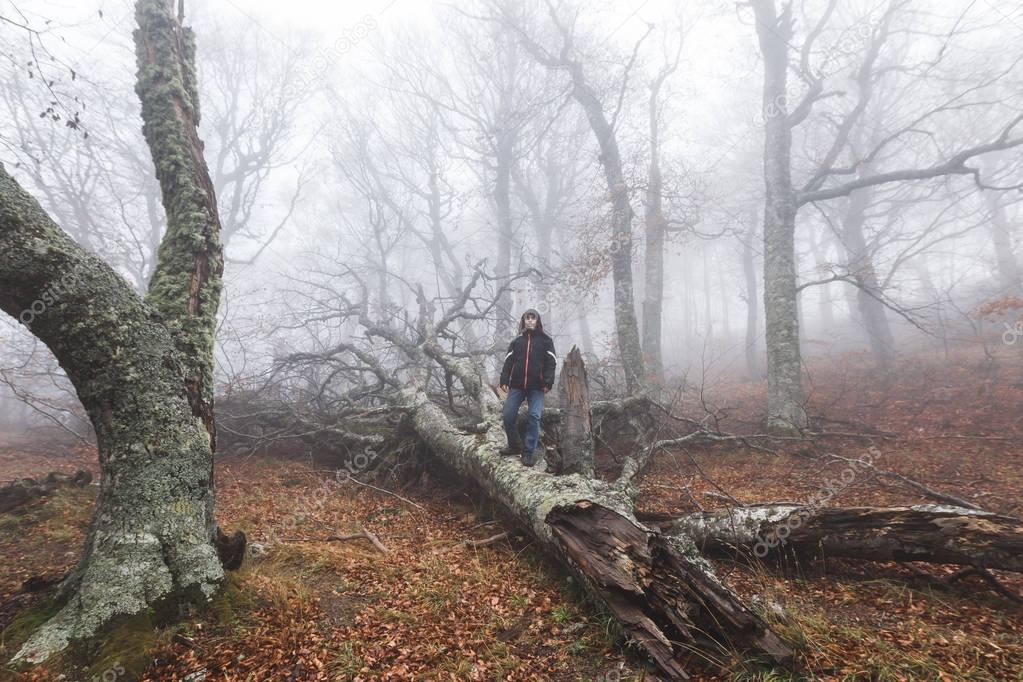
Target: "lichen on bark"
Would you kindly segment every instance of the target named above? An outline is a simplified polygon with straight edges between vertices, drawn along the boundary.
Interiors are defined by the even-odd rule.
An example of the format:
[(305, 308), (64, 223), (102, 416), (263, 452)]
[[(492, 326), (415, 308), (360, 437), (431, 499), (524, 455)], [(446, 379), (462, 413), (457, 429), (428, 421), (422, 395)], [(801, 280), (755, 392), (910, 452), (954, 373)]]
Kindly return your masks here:
[(48, 658), (74, 641), (93, 637), (106, 626), (162, 602), (210, 598), (225, 577), (215, 544), (217, 529), (213, 514), (213, 340), (223, 264), (215, 199), (196, 129), (198, 118), (192, 33), (179, 25), (169, 1), (141, 0), (136, 4), (138, 81), (145, 135), (154, 159), (168, 220), (149, 294), (144, 302), (106, 263), (74, 243), (0, 165), (0, 308), (25, 322), (24, 310), (32, 310), (30, 331), (51, 349), (72, 382), (96, 432), (101, 472), (99, 496), (80, 560), (61, 585), (56, 600), (59, 610), (26, 641), (13, 660), (34, 663)]
[[(36, 300), (37, 293), (73, 271), (74, 281), (32, 320), (30, 331), (50, 348), (70, 378), (94, 426), (100, 457), (100, 493), (81, 559), (61, 587), (60, 598), (65, 606), (26, 643), (16, 658), (30, 662), (42, 660), (74, 639), (87, 636), (115, 615), (133, 613), (169, 593), (194, 588), (210, 594), (223, 575), (212, 542), (211, 454), (209, 437), (201, 421), (192, 414), (173, 339), (154, 313), (108, 265), (79, 247), (49, 219), (40, 206), (4, 170), (0, 171), (0, 307), (16, 317)], [(168, 506), (181, 513), (167, 515)]]
[(203, 145), (198, 136), (199, 108), (196, 86), (194, 33), (179, 24), (170, 3), (160, 0), (140, 0), (136, 5), (138, 28), (134, 33), (138, 66), (136, 88), (142, 107), (143, 133), (152, 154), (167, 217), (167, 229), (158, 249), (156, 266), (145, 300), (157, 310), (181, 351), (181, 358), (195, 413), (203, 418), (213, 438), (213, 341), (224, 263), (215, 193), (202, 152)]

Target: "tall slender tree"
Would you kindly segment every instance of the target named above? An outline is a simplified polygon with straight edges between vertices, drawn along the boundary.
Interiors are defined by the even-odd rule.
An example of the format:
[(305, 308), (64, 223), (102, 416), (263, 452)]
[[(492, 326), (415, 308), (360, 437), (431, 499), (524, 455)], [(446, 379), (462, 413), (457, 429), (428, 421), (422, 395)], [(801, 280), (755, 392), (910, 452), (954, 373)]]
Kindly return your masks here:
[[(600, 149), (600, 160), (607, 186), (607, 198), (611, 205), (611, 240), (609, 249), (612, 271), (616, 335), (628, 392), (633, 393), (642, 391), (647, 383), (646, 373), (635, 306), (634, 281), (632, 269), (634, 211), (632, 207), (616, 130), (617, 109), (609, 118), (599, 95), (575, 53), (573, 28), (561, 19), (553, 6), (548, 5), (548, 12), (561, 43), (554, 47), (545, 46), (528, 25), (528, 18), (519, 13), (508, 3), (498, 3), (495, 9), (496, 18), (518, 36), (523, 46), (535, 60), (549, 69), (568, 74), (572, 96), (585, 113)], [(639, 47), (638, 43), (625, 67), (622, 86), (624, 90)]]

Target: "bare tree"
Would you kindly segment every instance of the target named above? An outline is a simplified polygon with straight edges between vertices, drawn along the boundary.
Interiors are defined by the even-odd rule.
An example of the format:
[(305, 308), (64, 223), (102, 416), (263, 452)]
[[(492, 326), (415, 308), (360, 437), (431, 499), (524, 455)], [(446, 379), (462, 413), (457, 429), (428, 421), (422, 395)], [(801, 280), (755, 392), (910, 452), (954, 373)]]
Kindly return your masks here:
[[(788, 79), (791, 43), (795, 36), (792, 4), (786, 2), (779, 13), (774, 0), (752, 1), (759, 44), (764, 63), (763, 111), (765, 140), (764, 171), (766, 192), (765, 227), (765, 302), (768, 354), (768, 420), (770, 428), (799, 431), (809, 426), (802, 389), (798, 302), (794, 245), (796, 214), (801, 206), (847, 196), (866, 187), (964, 174), (982, 185), (979, 169), (967, 164), (977, 156), (1022, 145), (1023, 136), (1013, 135), (1023, 116), (1007, 112), (987, 141), (964, 146), (949, 140), (929, 160), (913, 159), (908, 167), (884, 171), (871, 164), (895, 146), (908, 144), (909, 140), (948, 112), (969, 112), (987, 103), (978, 93), (1010, 71), (1019, 58), (1010, 60), (1009, 66), (964, 89), (944, 96), (922, 113), (889, 129), (875, 145), (859, 151), (850, 139), (873, 97), (878, 79), (914, 73), (913, 68), (884, 64), (881, 51), (894, 34), (905, 35), (911, 29), (899, 30), (894, 21), (907, 13), (905, 0), (891, 0), (868, 33), (852, 73), (857, 93), (852, 106), (844, 111), (828, 114), (825, 120), (831, 138), (823, 153), (815, 158), (808, 177), (797, 190), (792, 181), (792, 132), (809, 119), (818, 103), (836, 97), (840, 91), (827, 88), (829, 72), (810, 67), (816, 43), (827, 28), (837, 3), (831, 0), (819, 18), (811, 23), (799, 51), (796, 72), (806, 85), (806, 93), (792, 106)], [(914, 82), (926, 85), (933, 70), (947, 55), (958, 21), (950, 32), (939, 36), (934, 57), (920, 65)], [(841, 62), (826, 52), (825, 61)]]
[(668, 228), (663, 205), (663, 179), (661, 167), (660, 132), (660, 95), (665, 82), (678, 68), (683, 46), (683, 37), (680, 30), (678, 46), (673, 58), (668, 59), (651, 82), (648, 110), (650, 159), (645, 204), (645, 254), (642, 346), (648, 373), (660, 383), (664, 380), (663, 360), (661, 350), (664, 280), (664, 256), (665, 236)]
[[(206, 104), (202, 127), (223, 223), (222, 240), (238, 249), (248, 241), (256, 250), (241, 262), (252, 264), (289, 223), (311, 177), (309, 169), (298, 164), (316, 134), (303, 142), (294, 140), (299, 114), (312, 93), (308, 90), (287, 86), (297, 77), (298, 57), (291, 51), (262, 41), (258, 33), (211, 25), (202, 40), (203, 56), (198, 62), (202, 98)], [(283, 214), (270, 224), (264, 224), (257, 199), (265, 194), (275, 173), (283, 169), (295, 169), (294, 187), (283, 202)]]
[[(558, 43), (552, 47), (543, 44), (540, 31), (529, 22), (536, 17), (528, 16), (507, 2), (493, 7), (494, 17), (515, 34), (532, 57), (549, 69), (565, 72), (569, 78), (572, 96), (585, 112), (601, 152), (600, 159), (607, 185), (607, 198), (611, 205), (611, 257), (614, 288), (614, 305), (616, 333), (627, 385), (629, 392), (640, 392), (646, 385), (646, 374), (635, 307), (632, 267), (632, 222), (634, 216), (615, 127), (618, 109), (608, 118), (604, 103), (588, 77), (575, 51), (573, 26), (558, 15), (553, 5), (547, 4), (548, 16), (557, 33)], [(621, 87), (624, 92), (639, 48), (639, 43), (624, 68)]]

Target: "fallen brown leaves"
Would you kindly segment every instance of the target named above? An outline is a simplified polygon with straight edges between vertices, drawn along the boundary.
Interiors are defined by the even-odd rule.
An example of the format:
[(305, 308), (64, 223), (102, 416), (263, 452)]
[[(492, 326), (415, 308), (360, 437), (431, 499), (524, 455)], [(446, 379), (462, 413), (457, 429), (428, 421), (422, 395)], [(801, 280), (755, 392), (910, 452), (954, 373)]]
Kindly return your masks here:
[[(231, 581), (237, 592), (207, 613), (184, 619), (177, 643), (168, 634), (147, 675), (148, 680), (551, 680), (640, 679), (636, 662), (611, 643), (607, 625), (513, 528), (501, 525), (448, 488), (405, 492), (421, 509), (364, 488), (331, 486), (334, 473), (307, 462), (232, 458), (217, 462), (217, 516), (226, 528), (242, 528), (266, 553), (248, 560)], [(862, 456), (872, 444), (883, 453), (874, 463), (1003, 514), (1023, 514), (1023, 373), (1018, 354), (1001, 357), (995, 370), (974, 353), (929, 362), (910, 360), (884, 382), (840, 362), (814, 370), (811, 411), (840, 421), (843, 432), (865, 425), (897, 434), (897, 438), (827, 438), (814, 445), (781, 443), (778, 456), (721, 444), (659, 453), (640, 482), (642, 510), (676, 512), (695, 509), (694, 499), (709, 508), (723, 506), (722, 490), (745, 502), (805, 500), (843, 467), (823, 455)], [(920, 565), (934, 580), (904, 565), (828, 560), (822, 563), (769, 567), (719, 561), (720, 573), (797, 645), (806, 674), (821, 680), (1018, 679), (1023, 666), (1023, 609), (998, 596), (975, 575), (948, 587), (940, 583), (954, 568)], [(58, 498), (44, 502), (16, 525), (0, 526), (0, 589), (7, 605), (25, 577), (70, 567), (77, 555), (92, 499)], [(759, 384), (738, 384), (719, 388), (716, 400), (728, 410), (721, 428), (738, 433), (756, 432), (764, 391)], [(891, 504), (924, 502), (913, 491), (863, 475), (833, 499), (833, 505)], [(32, 457), (0, 450), (0, 468), (11, 478), (55, 469), (72, 471), (89, 458)], [(357, 533), (363, 528), (377, 535), (390, 552), (382, 554), (367, 541), (326, 542), (330, 536)], [(507, 529), (511, 537), (475, 549), (463, 541), (488, 539)], [(1020, 576), (998, 574), (1005, 586), (1023, 592)], [(693, 670), (695, 679), (722, 679), (719, 675)], [(745, 668), (737, 660), (728, 676)]]
[[(171, 644), (159, 653), (161, 663), (150, 670), (150, 680), (183, 680), (188, 674), (205, 670), (208, 680), (396, 680), (421, 679), (592, 680), (623, 660), (609, 642), (600, 623), (578, 604), (578, 597), (558, 582), (531, 548), (503, 541), (481, 548), (465, 547), (466, 538), (489, 538), (498, 524), (480, 519), (471, 507), (422, 492), (414, 499), (425, 511), (362, 488), (345, 487), (328, 496), (307, 494), (332, 476), (296, 462), (234, 460), (220, 463), (218, 474), (219, 517), (226, 526), (245, 528), (252, 543), (261, 544), (277, 535), (284, 541), (268, 546), (265, 556), (248, 560), (237, 576), (238, 586), (259, 603), (230, 624), (208, 622), (187, 632), (195, 647)], [(326, 542), (331, 535), (354, 532), (361, 527), (376, 534), (390, 551), (384, 555), (367, 542)]]

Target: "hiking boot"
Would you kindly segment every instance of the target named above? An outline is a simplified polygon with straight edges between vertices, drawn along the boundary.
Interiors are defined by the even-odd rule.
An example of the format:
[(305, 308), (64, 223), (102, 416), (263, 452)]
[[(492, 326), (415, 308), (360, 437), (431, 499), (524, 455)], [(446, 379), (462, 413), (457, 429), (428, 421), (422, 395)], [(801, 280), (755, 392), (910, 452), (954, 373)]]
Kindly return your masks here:
[(523, 452), (521, 460), (523, 465), (527, 467), (532, 467), (535, 461), (534, 458), (534, 454), (531, 450), (530, 452)]
[(498, 454), (503, 456), (507, 456), (519, 454), (522, 452), (521, 448), (509, 445), (499, 450)]

